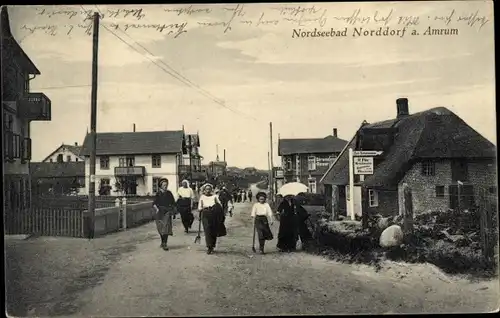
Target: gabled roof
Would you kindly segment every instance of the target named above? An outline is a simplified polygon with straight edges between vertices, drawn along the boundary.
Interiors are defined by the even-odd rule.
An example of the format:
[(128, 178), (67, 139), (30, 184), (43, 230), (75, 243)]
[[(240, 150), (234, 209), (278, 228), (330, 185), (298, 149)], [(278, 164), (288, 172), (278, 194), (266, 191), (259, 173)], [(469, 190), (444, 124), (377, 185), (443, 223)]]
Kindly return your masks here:
[(2, 60), (8, 58), (11, 56), (15, 58), (19, 61), (23, 69), (30, 74), (40, 75), (40, 72), (35, 65), (14, 38), (11, 32), (9, 18), (7, 8), (6, 6), (1, 6), (1, 16), (0, 20), (1, 28), (1, 36), (2, 56)]
[(63, 148), (65, 148), (72, 153), (77, 156), (80, 156), (80, 153), (82, 146), (61, 144), (63, 145), (60, 146), (54, 151), (45, 158), (45, 159), (41, 161), (44, 162), (46, 161), (56, 153), (60, 151)]
[(296, 139), (279, 139), (278, 150), (278, 155), (281, 156), (295, 154), (303, 154), (326, 153), (331, 153), (340, 152), (343, 148), (347, 142), (347, 141), (341, 139), (330, 135), (324, 138)]
[(82, 162), (65, 162), (61, 163), (41, 162), (30, 162), (30, 175), (34, 178), (52, 178), (75, 177), (81, 177), (85, 176), (85, 164), (82, 160)]
[[(124, 132), (102, 133), (97, 133), (96, 155), (129, 155), (152, 154), (167, 154), (182, 153), (183, 131), (160, 131), (138, 132)], [(86, 156), (90, 156), (90, 134), (87, 135), (79, 155)]]
[[(443, 107), (437, 107), (401, 118), (364, 125), (355, 135), (359, 135), (360, 130), (368, 129), (372, 131), (378, 129), (395, 128), (395, 133), (392, 145), (385, 151), (376, 167), (373, 175), (365, 176), (364, 186), (389, 186), (397, 184), (411, 166), (412, 161), (426, 159), (494, 159), (496, 155), (496, 147), (489, 141), (468, 125), (454, 113)], [(344, 151), (323, 177), (322, 182), (326, 184), (344, 185), (348, 183), (348, 152)], [(348, 148), (356, 149), (357, 138), (353, 138)], [(364, 147), (360, 143), (358, 151)], [(380, 150), (382, 149), (363, 149), (365, 150)]]

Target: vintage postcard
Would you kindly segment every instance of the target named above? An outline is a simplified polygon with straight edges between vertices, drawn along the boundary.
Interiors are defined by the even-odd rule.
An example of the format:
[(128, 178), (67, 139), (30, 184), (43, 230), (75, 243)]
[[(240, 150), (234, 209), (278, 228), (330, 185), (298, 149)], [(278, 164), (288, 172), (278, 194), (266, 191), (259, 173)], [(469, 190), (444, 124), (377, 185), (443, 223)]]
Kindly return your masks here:
[(152, 5), (50, 5), (1, 7), (1, 54), (6, 314), (13, 317), (44, 316), (118, 317), (129, 316), (224, 316), (448, 313), (481, 313), (498, 311), (500, 295), (498, 273), (498, 212), (493, 1), (377, 1), (367, 2), (186, 4)]

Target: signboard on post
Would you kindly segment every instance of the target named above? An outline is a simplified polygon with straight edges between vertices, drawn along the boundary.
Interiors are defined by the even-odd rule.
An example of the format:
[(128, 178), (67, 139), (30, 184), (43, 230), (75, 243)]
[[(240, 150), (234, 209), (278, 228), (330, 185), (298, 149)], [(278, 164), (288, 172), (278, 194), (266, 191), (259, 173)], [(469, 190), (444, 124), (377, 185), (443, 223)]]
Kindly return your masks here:
[(384, 152), (382, 151), (366, 151), (360, 150), (362, 151), (353, 151), (353, 156), (356, 157), (363, 157), (361, 156), (368, 157), (372, 157), (381, 155)]
[(374, 170), (374, 164), (373, 157), (354, 157), (353, 160), (354, 170), (354, 174), (361, 175), (369, 175), (373, 174)]

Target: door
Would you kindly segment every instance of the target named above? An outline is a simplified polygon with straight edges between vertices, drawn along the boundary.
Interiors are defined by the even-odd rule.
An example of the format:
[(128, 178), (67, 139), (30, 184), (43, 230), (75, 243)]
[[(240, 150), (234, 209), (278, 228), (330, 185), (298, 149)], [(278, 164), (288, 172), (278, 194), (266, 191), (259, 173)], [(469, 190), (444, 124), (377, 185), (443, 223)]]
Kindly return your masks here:
[[(475, 205), (474, 189), (472, 185), (461, 185), (463, 186), (455, 185), (449, 185), (449, 209), (472, 209)], [(459, 189), (460, 186), (460, 191)]]

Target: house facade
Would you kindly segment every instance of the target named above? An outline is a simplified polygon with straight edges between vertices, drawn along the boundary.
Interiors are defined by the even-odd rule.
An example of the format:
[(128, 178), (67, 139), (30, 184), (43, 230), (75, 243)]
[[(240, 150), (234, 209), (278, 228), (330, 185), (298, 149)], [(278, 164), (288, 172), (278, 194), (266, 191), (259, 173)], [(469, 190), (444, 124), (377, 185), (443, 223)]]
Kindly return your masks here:
[(41, 162), (53, 162), (57, 163), (68, 162), (82, 162), (85, 160), (84, 156), (80, 156), (81, 145), (80, 147), (76, 141), (73, 145), (63, 144), (60, 146), (43, 160)]
[(281, 166), (282, 174), (276, 177), (278, 183), (283, 184), (291, 182), (299, 182), (307, 185), (311, 193), (321, 193), (323, 189), (318, 187), (319, 181), (327, 170), (329, 166), (341, 152), (347, 142), (337, 137), (337, 129), (333, 129), (333, 134), (324, 138), (306, 139), (279, 139), (278, 150), (278, 154), (281, 158)]
[(185, 179), (190, 181), (191, 185), (195, 186), (196, 188), (207, 180), (207, 173), (202, 164), (203, 157), (200, 153), (199, 149), (201, 145), (200, 142), (199, 134), (186, 134), (183, 149), (184, 149), (179, 166), (179, 180), (183, 180)]
[(4, 147), (3, 151), (4, 187), (4, 211), (12, 211), (30, 206), (31, 196), (31, 182), (29, 165), (31, 158), (32, 142), (30, 132), (30, 122), (35, 121), (51, 121), (51, 101), (46, 95), (40, 92), (31, 92), (30, 83), (40, 72), (11, 34), (7, 9), (4, 5), (1, 9), (1, 44), (2, 60), (1, 64), (2, 82), (2, 126)]
[(397, 100), (397, 115), (395, 119), (370, 124), (363, 123), (337, 161), (332, 164), (321, 180), (327, 196), (331, 203), (331, 209), (335, 214), (350, 215), (349, 193), (349, 167), (348, 148), (355, 150), (371, 150), (380, 151), (381, 155), (374, 157), (374, 174), (354, 176), (354, 211), (357, 216), (366, 212), (390, 216), (402, 214), (404, 209), (404, 184), (408, 185), (412, 192), (412, 201), (415, 213), (461, 208), (466, 209), (477, 205), (482, 195), (496, 195), (496, 147), (472, 128), (454, 113), (443, 107), (434, 108), (414, 114), (409, 114), (408, 99), (402, 98)]
[[(169, 190), (176, 194), (180, 181), (180, 168), (184, 166), (183, 155), (186, 151), (184, 139), (185, 135), (183, 131), (155, 131), (149, 132), (97, 133), (96, 160), (96, 172), (95, 176), (96, 188), (96, 194), (107, 195), (134, 195), (143, 196), (154, 195), (158, 190), (158, 183), (161, 178), (167, 178), (169, 182)], [(85, 156), (85, 193), (89, 193), (90, 159), (90, 135), (87, 135), (80, 154)]]

